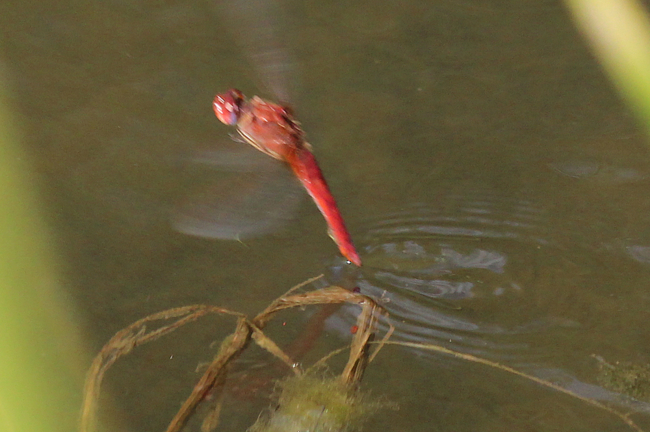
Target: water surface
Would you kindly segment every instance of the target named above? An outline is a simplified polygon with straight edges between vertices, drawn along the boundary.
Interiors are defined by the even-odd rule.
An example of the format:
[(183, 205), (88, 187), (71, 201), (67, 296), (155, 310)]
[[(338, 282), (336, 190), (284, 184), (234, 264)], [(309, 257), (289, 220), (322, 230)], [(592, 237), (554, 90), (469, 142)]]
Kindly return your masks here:
[[(564, 385), (585, 396), (614, 401), (619, 397), (597, 386), (595, 353), (610, 361), (647, 362), (646, 316), (650, 270), (650, 161), (642, 135), (557, 1), (463, 1), (382, 3), (286, 2), (278, 26), (293, 60), (293, 102), (366, 265), (355, 280), (362, 292), (382, 297), (397, 328), (395, 339), (433, 343), (507, 364)], [(206, 302), (254, 313), (295, 283), (342, 265), (318, 212), (306, 199), (291, 212), (290, 223), (261, 237), (232, 242), (191, 237), (173, 230), (169, 214), (212, 174), (203, 167), (198, 181), (186, 163), (196, 151), (228, 141), (229, 130), (216, 121), (210, 107), (213, 94), (235, 86), (250, 94), (269, 94), (232, 19), (212, 2), (127, 2), (118, 0), (96, 3), (80, 1), (2, 4), (0, 14), (3, 29), (2, 56), (16, 110), (67, 272), (70, 290), (83, 314), (95, 350), (117, 330), (148, 313), (175, 306)], [(615, 419), (581, 403), (502, 372), (428, 352), (391, 347), (369, 369), (364, 385), (398, 403), (400, 410), (383, 413), (378, 423), (385, 430), (625, 430)], [(194, 367), (215, 353), (209, 344), (223, 336), (229, 328), (209, 323), (143, 350), (111, 374), (110, 391), (126, 430), (161, 430), (197, 378)], [(345, 308), (327, 322), (327, 348), (346, 341), (354, 310)], [(263, 403), (259, 401), (225, 417), (224, 430), (245, 430)], [(287, 339), (299, 333), (300, 317)]]

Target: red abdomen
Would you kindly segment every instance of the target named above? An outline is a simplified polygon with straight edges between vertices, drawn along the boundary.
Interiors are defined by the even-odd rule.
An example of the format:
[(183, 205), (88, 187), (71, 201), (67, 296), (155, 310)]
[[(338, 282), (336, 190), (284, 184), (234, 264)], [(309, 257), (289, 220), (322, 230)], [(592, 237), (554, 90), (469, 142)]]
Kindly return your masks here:
[(340, 252), (350, 261), (356, 265), (361, 267), (361, 260), (353, 244), (342, 217), (339, 211), (335, 200), (331, 193), (313, 154), (306, 148), (300, 148), (286, 156), (286, 160), (307, 191), (314, 201), (327, 222), (330, 235), (339, 248)]

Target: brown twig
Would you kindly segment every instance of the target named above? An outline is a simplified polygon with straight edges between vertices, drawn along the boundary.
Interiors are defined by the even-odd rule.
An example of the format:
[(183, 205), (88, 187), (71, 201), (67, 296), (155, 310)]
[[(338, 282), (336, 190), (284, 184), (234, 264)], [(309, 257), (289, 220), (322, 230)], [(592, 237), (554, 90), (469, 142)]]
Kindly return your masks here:
[[(80, 432), (88, 432), (94, 430), (96, 411), (101, 385), (106, 371), (121, 357), (131, 352), (135, 347), (157, 339), (188, 323), (208, 314), (224, 314), (236, 316), (243, 316), (239, 313), (218, 307), (202, 305), (193, 305), (171, 309), (153, 314), (139, 320), (120, 331), (116, 333), (100, 351), (93, 361), (87, 375), (84, 391), (84, 401), (82, 407), (80, 422)], [(172, 323), (150, 331), (147, 330), (147, 324), (155, 321), (168, 320), (174, 318), (179, 318)]]
[[(350, 356), (341, 379), (347, 383), (358, 382), (366, 365), (371, 360), (368, 356), (368, 343), (373, 340), (379, 314), (387, 315), (384, 309), (369, 297), (354, 293), (341, 287), (333, 286), (301, 294), (291, 294), (297, 289), (319, 278), (319, 276), (297, 286), (288, 291), (286, 295), (279, 298), (251, 321), (242, 314), (222, 308), (205, 305), (196, 305), (172, 309), (154, 314), (137, 321), (119, 332), (104, 346), (93, 362), (87, 377), (83, 410), (80, 431), (91, 432), (93, 428), (97, 401), (104, 374), (119, 358), (131, 352), (135, 347), (157, 339), (188, 323), (208, 314), (226, 314), (238, 317), (236, 330), (222, 344), (219, 351), (168, 426), (166, 432), (179, 432), (207, 395), (211, 394), (216, 401), (216, 407), (203, 424), (203, 430), (212, 430), (217, 426), (224, 388), (224, 383), (231, 364), (246, 348), (252, 339), (259, 345), (287, 364), (297, 375), (301, 374), (300, 368), (296, 368), (292, 360), (270, 339), (263, 334), (263, 328), (277, 312), (287, 309), (312, 305), (350, 303), (360, 305), (363, 310), (357, 320), (357, 331), (352, 341)], [(160, 320), (167, 320), (177, 318), (173, 323), (148, 331), (146, 327), (147, 323)]]
[(236, 330), (222, 346), (220, 352), (210, 364), (200, 379), (195, 386), (191, 394), (186, 400), (169, 425), (166, 432), (177, 432), (183, 427), (196, 408), (208, 393), (212, 393), (216, 397), (220, 397), (223, 390), (223, 384), (225, 380), (230, 363), (237, 358), (247, 346), (250, 341), (252, 330), (246, 318), (241, 316), (238, 321)]
[(631, 428), (638, 432), (644, 432), (630, 417), (631, 413), (626, 413), (619, 411), (593, 399), (582, 396), (565, 388), (553, 383), (517, 370), (499, 363), (471, 355), (458, 352), (440, 346), (427, 344), (397, 341), (387, 341), (383, 344), (395, 345), (434, 351), (450, 355), (464, 360), (489, 366), (516, 375), (580, 400), (591, 405), (610, 413), (618, 417)]

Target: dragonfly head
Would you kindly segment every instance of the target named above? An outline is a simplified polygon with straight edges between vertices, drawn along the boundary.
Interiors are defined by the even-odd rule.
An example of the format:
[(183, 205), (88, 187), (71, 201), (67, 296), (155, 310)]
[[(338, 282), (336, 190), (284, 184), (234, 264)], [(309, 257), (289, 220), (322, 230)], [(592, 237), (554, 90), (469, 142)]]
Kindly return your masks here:
[(216, 95), (213, 101), (213, 108), (218, 119), (225, 124), (230, 125), (236, 124), (239, 118), (242, 104), (244, 98), (242, 93), (238, 90), (232, 89), (226, 92)]

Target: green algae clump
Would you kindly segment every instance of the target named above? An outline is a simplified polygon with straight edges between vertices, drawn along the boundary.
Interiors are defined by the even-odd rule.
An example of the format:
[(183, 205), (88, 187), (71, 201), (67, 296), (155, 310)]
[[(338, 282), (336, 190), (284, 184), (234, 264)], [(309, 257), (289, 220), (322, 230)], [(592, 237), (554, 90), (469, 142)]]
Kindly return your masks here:
[(386, 403), (368, 401), (368, 397), (359, 392), (356, 385), (344, 383), (340, 377), (322, 377), (315, 374), (308, 373), (303, 375), (288, 378), (278, 383), (278, 392), (277, 409), (260, 418), (248, 431), (250, 432), (350, 432), (359, 431), (364, 421)]
[(608, 363), (601, 356), (593, 356), (599, 361), (599, 372), (597, 376), (597, 381), (604, 387), (609, 390), (629, 396), (642, 401), (650, 402), (650, 365), (646, 364), (637, 364), (626, 362), (617, 362), (613, 364)]

